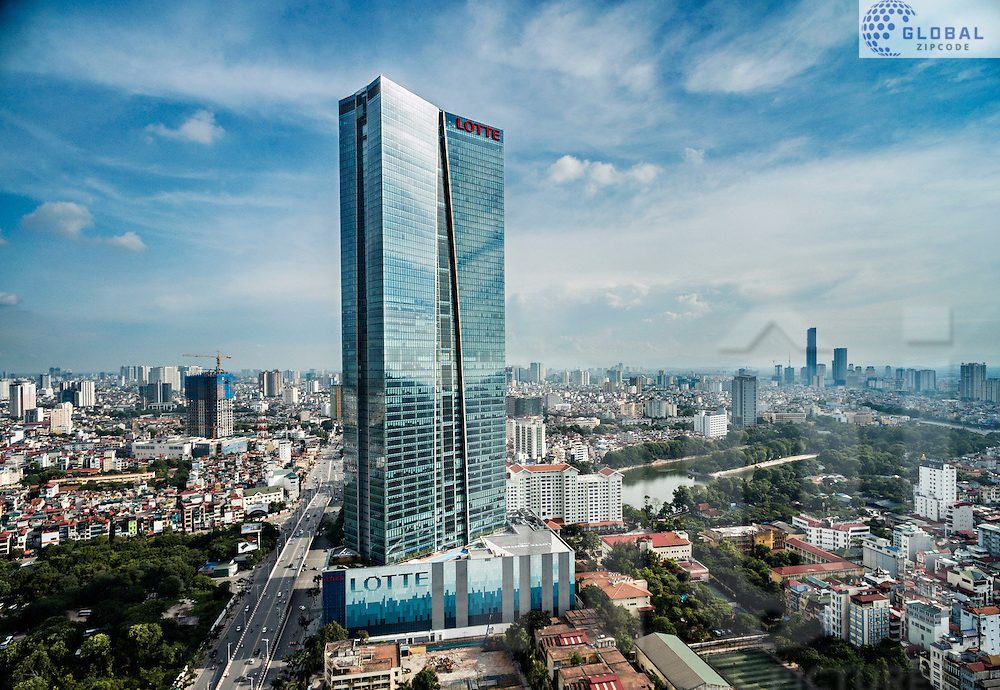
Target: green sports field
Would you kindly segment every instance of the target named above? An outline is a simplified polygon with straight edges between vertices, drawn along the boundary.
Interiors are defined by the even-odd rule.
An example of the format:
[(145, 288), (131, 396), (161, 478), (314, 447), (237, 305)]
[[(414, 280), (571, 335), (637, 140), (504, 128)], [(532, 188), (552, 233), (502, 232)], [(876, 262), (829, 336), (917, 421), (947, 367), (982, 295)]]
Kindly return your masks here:
[(738, 690), (798, 690), (803, 687), (803, 683), (795, 674), (784, 667), (760, 650), (745, 650), (723, 654), (706, 656), (705, 660)]

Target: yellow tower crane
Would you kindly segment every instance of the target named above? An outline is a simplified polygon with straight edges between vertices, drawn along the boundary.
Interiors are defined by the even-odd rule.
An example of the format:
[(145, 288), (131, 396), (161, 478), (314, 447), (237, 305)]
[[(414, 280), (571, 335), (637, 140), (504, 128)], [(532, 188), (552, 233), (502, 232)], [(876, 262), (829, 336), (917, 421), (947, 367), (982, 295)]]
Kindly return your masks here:
[(216, 363), (216, 367), (214, 373), (218, 374), (222, 373), (221, 364), (221, 359), (232, 359), (231, 355), (221, 353), (221, 351), (217, 351), (214, 355), (187, 354), (183, 354), (182, 357), (215, 359)]

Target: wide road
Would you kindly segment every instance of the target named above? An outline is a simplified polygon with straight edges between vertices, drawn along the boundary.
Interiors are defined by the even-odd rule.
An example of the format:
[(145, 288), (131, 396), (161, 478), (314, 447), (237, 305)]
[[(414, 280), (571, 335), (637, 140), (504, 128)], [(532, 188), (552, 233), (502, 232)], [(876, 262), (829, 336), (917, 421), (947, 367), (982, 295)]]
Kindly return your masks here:
[(227, 620), (204, 665), (203, 671), (193, 686), (199, 690), (247, 690), (262, 687), (261, 680), (264, 670), (275, 651), (276, 641), (285, 627), (298, 626), (299, 603), (291, 604), (294, 584), (304, 566), (323, 511), (340, 485), (334, 486), (332, 480), (334, 451), (325, 449), (322, 455), (302, 483), (302, 497), (297, 508), (282, 525), (277, 550), (260, 563), (246, 583), (246, 594), (240, 598), (234, 612)]

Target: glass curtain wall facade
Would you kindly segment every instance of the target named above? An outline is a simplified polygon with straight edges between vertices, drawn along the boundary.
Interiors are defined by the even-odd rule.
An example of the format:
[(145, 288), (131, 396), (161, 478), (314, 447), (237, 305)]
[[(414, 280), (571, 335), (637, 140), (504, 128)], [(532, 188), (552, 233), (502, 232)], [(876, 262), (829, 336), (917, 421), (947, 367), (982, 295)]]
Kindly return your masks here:
[(470, 543), (475, 537), (502, 527), (505, 519), (504, 278), (503, 132), (443, 111), (381, 76), (364, 89), (340, 102), (340, 158), (343, 384), (345, 439), (345, 535), (349, 546), (377, 564), (394, 563), (421, 554)]

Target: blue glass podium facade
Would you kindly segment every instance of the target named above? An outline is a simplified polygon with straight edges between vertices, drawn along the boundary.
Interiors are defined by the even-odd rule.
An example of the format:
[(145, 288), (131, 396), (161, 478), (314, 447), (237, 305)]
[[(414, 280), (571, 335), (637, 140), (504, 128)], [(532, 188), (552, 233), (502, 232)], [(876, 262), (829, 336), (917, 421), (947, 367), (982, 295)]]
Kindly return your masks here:
[(503, 131), (443, 111), (384, 77), (339, 103), (345, 487), (344, 504), (346, 544), (376, 564), (395, 563), (417, 556), (467, 544), (503, 525), (505, 513), (504, 280)]
[[(547, 543), (538, 543), (526, 549), (516, 545), (484, 550), (480, 547), (459, 550), (417, 562), (364, 568), (335, 567), (324, 570), (322, 592), (325, 623), (336, 622), (353, 633), (363, 630), (372, 635), (383, 635), (426, 632), (512, 622), (529, 611), (548, 611), (560, 615), (570, 609), (575, 597), (575, 564), (573, 552), (557, 536)], [(491, 539), (496, 542), (508, 540), (508, 534)]]

